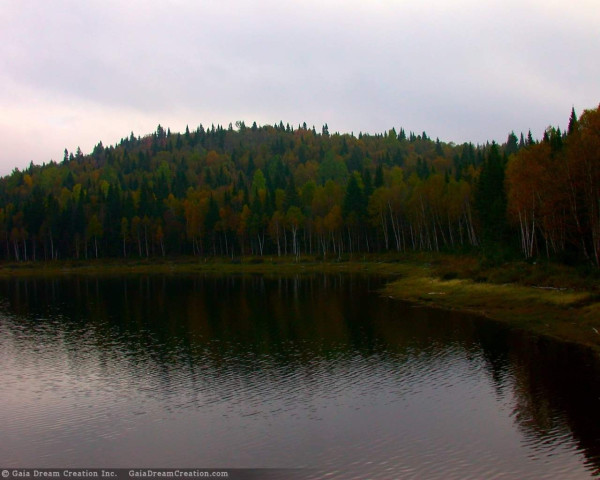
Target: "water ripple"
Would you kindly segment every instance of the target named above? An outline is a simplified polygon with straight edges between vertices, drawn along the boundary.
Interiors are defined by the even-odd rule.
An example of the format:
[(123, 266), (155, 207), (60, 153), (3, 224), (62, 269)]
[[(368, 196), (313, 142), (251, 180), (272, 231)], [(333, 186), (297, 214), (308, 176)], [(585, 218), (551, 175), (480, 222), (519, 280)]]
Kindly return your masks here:
[[(254, 333), (247, 338), (213, 333), (227, 325), (230, 333), (250, 329), (244, 319), (229, 318), (220, 304), (211, 305), (219, 322), (195, 324), (193, 320), (164, 318), (165, 327), (140, 320), (136, 323), (77, 321), (65, 313), (22, 318), (11, 314), (5, 302), (0, 318), (0, 388), (2, 436), (0, 456), (7, 464), (26, 465), (36, 459), (37, 466), (98, 465), (99, 459), (113, 466), (153, 466), (312, 467), (314, 478), (346, 479), (351, 478), (582, 478), (598, 472), (598, 440), (588, 440), (567, 394), (537, 370), (540, 358), (529, 359), (530, 344), (511, 350), (503, 342), (501, 350), (478, 325), (461, 319), (460, 328), (448, 326), (449, 318), (419, 309), (397, 310), (397, 305), (386, 301), (358, 310), (369, 313), (355, 320), (315, 317), (318, 309), (331, 313), (334, 305), (344, 312), (353, 296), (328, 298), (325, 306), (318, 295), (305, 305), (277, 303), (281, 317), (260, 318), (266, 325), (263, 337)], [(248, 296), (237, 300), (235, 304), (253, 305), (252, 288)], [(136, 308), (134, 291), (128, 291), (130, 311)], [(166, 310), (177, 312), (181, 299)], [(264, 296), (265, 283), (258, 283)]]

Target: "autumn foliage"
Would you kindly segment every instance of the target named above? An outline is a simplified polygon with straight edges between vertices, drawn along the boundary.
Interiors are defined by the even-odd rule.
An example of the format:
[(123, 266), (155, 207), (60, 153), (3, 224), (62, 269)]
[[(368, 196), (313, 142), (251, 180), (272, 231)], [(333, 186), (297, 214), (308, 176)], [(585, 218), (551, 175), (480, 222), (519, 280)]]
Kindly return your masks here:
[(303, 124), (295, 128), (282, 124), (247, 127), (242, 121), (228, 127), (214, 126), (174, 134), (160, 126), (153, 134), (142, 137), (131, 135), (112, 147), (99, 143), (89, 155), (65, 152), (63, 161), (27, 168), (0, 179), (0, 258), (9, 261), (102, 257), (143, 257), (177, 255), (315, 255), (332, 258), (360, 252), (451, 251), (502, 249), (521, 253), (526, 259), (541, 256), (600, 264), (600, 110), (585, 111), (578, 121), (573, 111), (567, 133), (550, 127), (540, 142), (509, 134), (506, 144), (457, 145), (394, 129), (375, 135), (330, 133), (325, 125), (320, 132)]
[(510, 220), (518, 227), (521, 249), (526, 258), (544, 253), (546, 256), (571, 254), (580, 255), (599, 266), (600, 262), (600, 109), (585, 111), (578, 122), (572, 114), (568, 135), (562, 135), (559, 129), (548, 128), (541, 143), (527, 146), (512, 156), (508, 164), (506, 185), (508, 196), (508, 212)]

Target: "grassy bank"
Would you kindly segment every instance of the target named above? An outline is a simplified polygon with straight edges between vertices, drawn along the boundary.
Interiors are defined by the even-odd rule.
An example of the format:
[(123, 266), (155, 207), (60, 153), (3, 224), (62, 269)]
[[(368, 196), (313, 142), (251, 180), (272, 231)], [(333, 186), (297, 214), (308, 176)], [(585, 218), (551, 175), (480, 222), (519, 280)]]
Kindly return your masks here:
[(553, 264), (534, 264), (518, 262), (489, 266), (472, 256), (416, 254), (404, 256), (357, 256), (339, 261), (303, 257), (297, 260), (277, 257), (249, 257), (234, 260), (219, 258), (146, 259), (12, 263), (0, 266), (0, 277), (14, 276), (81, 275), (172, 274), (193, 274), (204, 273), (284, 275), (310, 273), (365, 273), (392, 276), (383, 294), (400, 300), (429, 305), (434, 307), (474, 312), (534, 332), (590, 346), (600, 350), (600, 272), (594, 269), (584, 270)]
[(508, 323), (526, 330), (594, 347), (600, 350), (600, 298), (597, 292), (566, 287), (554, 287), (513, 283), (498, 284), (463, 278), (444, 279), (436, 275), (431, 267), (423, 267), (420, 273), (410, 272), (399, 279), (388, 284), (385, 293), (395, 298), (442, 308), (473, 312)]

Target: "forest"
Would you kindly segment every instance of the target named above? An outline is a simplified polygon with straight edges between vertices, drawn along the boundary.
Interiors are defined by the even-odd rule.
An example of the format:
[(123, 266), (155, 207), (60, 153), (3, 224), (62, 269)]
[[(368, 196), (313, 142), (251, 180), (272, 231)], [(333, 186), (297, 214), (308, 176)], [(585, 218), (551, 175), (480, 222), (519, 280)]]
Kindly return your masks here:
[(279, 124), (261, 126), (240, 121), (225, 128), (217, 124), (175, 134), (159, 125), (154, 133), (137, 138), (133, 133), (113, 146), (96, 145), (90, 154), (64, 151), (64, 159), (17, 170), (0, 179), (0, 258), (4, 261), (36, 261), (116, 257), (207, 256), (288, 255), (335, 259), (363, 253), (421, 251), (474, 252), (498, 260), (547, 258), (559, 262), (600, 266), (600, 108), (584, 111), (579, 118), (573, 109), (565, 131), (548, 126), (540, 140), (510, 132), (504, 144), (488, 143), (482, 145), (445, 143), (426, 134), (392, 130), (379, 134), (331, 134), (326, 124), (320, 128)]

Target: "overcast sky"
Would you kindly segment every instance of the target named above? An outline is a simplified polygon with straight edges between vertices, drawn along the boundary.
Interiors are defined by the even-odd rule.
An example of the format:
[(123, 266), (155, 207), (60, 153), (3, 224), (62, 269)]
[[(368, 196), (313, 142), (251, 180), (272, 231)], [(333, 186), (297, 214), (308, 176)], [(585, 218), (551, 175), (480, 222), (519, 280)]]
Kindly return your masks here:
[(276, 0), (101, 0), (0, 0), (0, 175), (18, 168), (62, 158), (64, 149), (89, 153), (100, 140), (107, 146), (130, 134), (143, 135), (154, 131), (159, 123), (174, 132), (203, 125), (256, 121), (260, 124), (279, 122), (320, 126), (327, 122), (330, 131), (379, 133), (396, 126), (446, 141), (483, 143), (488, 140), (505, 141), (508, 133), (531, 130), (538, 139), (548, 125), (566, 126), (572, 105), (579, 114), (584, 108), (595, 108), (600, 101), (600, 1), (594, 0), (555, 1), (551, 0), (306, 0), (300, 1)]

